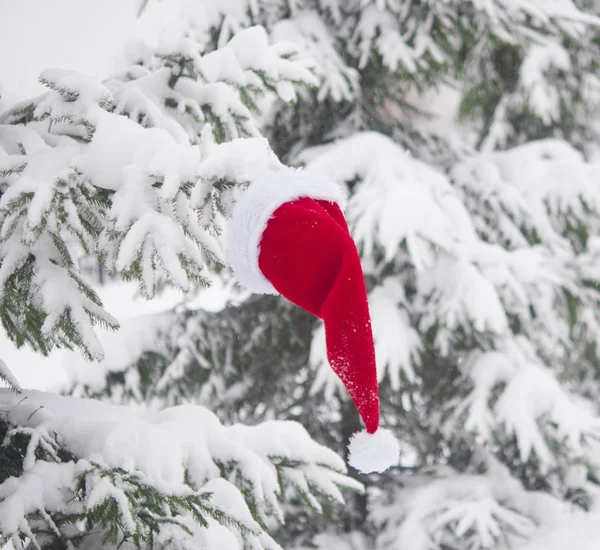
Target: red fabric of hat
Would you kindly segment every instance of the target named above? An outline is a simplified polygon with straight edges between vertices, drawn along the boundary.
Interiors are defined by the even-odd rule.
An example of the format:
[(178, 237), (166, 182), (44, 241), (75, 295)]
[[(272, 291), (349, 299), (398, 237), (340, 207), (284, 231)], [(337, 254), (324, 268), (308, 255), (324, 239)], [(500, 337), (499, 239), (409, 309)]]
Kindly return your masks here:
[(252, 292), (280, 294), (324, 321), (328, 362), (348, 391), (365, 425), (366, 431), (356, 435), (350, 446), (350, 463), (363, 472), (382, 471), (397, 462), (399, 450), (398, 442), (389, 431), (379, 429), (379, 399), (374, 345), (365, 284), (358, 251), (349, 231), (342, 210), (344, 198), (340, 188), (335, 183), (305, 171), (286, 168), (266, 175), (252, 182), (236, 204), (229, 225), (229, 262), (238, 280)]
[(331, 366), (349, 392), (365, 424), (367, 432), (374, 433), (379, 425), (379, 403), (374, 346), (364, 278), (358, 253), (339, 206), (334, 203), (304, 197), (280, 206), (269, 221), (260, 241), (259, 268), (278, 292), (297, 305), (323, 319), (325, 326), (327, 356)]

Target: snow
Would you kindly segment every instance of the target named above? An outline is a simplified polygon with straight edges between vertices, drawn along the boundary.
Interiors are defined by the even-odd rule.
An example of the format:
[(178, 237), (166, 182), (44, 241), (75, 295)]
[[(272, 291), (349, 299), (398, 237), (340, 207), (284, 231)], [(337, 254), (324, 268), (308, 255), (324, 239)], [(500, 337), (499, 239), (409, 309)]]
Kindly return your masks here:
[(560, 108), (561, 99), (556, 89), (549, 85), (546, 79), (546, 75), (561, 71), (569, 72), (570, 68), (570, 61), (568, 52), (558, 43), (549, 43), (542, 46), (534, 46), (530, 48), (520, 68), (520, 83), (529, 103), (538, 115), (548, 124), (559, 119), (561, 115)]
[(208, 82), (225, 81), (241, 86), (247, 83), (243, 68), (238, 62), (236, 58), (236, 51), (230, 47), (226, 47), (221, 49), (210, 52), (202, 57), (199, 63), (199, 67), (202, 75)]
[[(166, 198), (173, 198), (181, 180), (190, 181), (194, 180), (195, 168), (199, 161), (199, 151), (179, 144), (164, 130), (159, 128), (144, 128), (130, 119), (123, 116), (116, 117), (108, 113), (99, 112), (95, 114), (96, 129), (93, 140), (82, 155), (75, 159), (75, 166), (88, 175), (98, 186), (112, 190), (118, 190), (126, 186), (125, 182), (136, 175), (135, 168), (147, 178), (151, 174), (165, 179), (159, 193)], [(139, 214), (133, 214), (120, 223), (124, 225)], [(131, 208), (131, 201), (124, 201)]]
[[(564, 141), (548, 139), (525, 144), (506, 152), (489, 155), (492, 166), (496, 167), (501, 181), (514, 187), (521, 192), (530, 209), (538, 219), (544, 215), (541, 210), (547, 204), (551, 215), (581, 217), (586, 206), (596, 211), (600, 208), (600, 192), (594, 185), (590, 185), (592, 175), (581, 153)], [(567, 177), (572, 184), (568, 186), (563, 185)], [(527, 172), (520, 169), (527, 161)]]
[[(542, 21), (546, 21), (552, 18), (556, 18), (559, 22), (562, 19), (566, 21), (566, 27), (571, 21), (580, 22), (587, 22), (598, 25), (600, 22), (598, 18), (580, 11), (572, 0), (550, 0), (552, 1), (540, 0), (527, 1), (521, 0), (499, 0), (509, 12), (520, 11), (530, 14)], [(584, 27), (578, 25), (570, 28), (583, 32)]]
[[(90, 314), (102, 320), (109, 326), (116, 328), (118, 324), (116, 319), (86, 297), (82, 297), (79, 288), (70, 281), (69, 274), (49, 259), (42, 259), (37, 257), (37, 265), (36, 282), (41, 289), (41, 297), (43, 305), (48, 314), (42, 326), (42, 334), (49, 337), (57, 330), (62, 317), (67, 313), (79, 331), (83, 345), (89, 352), (92, 358), (99, 360), (103, 358), (104, 352), (95, 332), (92, 327), (89, 318)], [(45, 241), (46, 246), (49, 247), (49, 243)]]
[(64, 505), (65, 490), (72, 485), (76, 472), (81, 470), (84, 463), (77, 463), (56, 464), (38, 461), (29, 471), (19, 478), (10, 478), (0, 486), (0, 530), (4, 533), (13, 533), (18, 531), (23, 517), (27, 514), (39, 509), (46, 510), (62, 509)]
[(351, 101), (358, 92), (358, 72), (345, 64), (336, 50), (329, 33), (318, 14), (310, 10), (302, 10), (289, 19), (278, 21), (274, 26), (271, 33), (274, 41), (277, 45), (284, 41), (294, 41), (309, 57), (314, 67), (315, 74), (319, 79), (318, 98), (321, 102), (329, 97), (336, 102), (344, 100)]
[[(521, 458), (526, 461), (534, 453), (543, 470), (550, 468), (560, 460), (549, 450), (548, 441), (561, 441), (567, 454), (574, 460), (596, 454), (595, 442), (600, 436), (600, 423), (591, 406), (563, 388), (548, 369), (508, 350), (483, 353), (475, 351), (460, 363), (475, 385), (470, 394), (456, 410), (455, 416), (459, 417), (464, 411), (468, 411), (464, 426), (467, 430), (476, 432), (486, 440), (492, 441), (496, 430), (500, 427), (508, 434), (516, 436)], [(493, 392), (499, 395), (492, 400)]]
[[(423, 297), (432, 296), (435, 304), (436, 318), (442, 318), (446, 327), (452, 329), (472, 323), (476, 330), (483, 332), (488, 330), (498, 334), (504, 333), (508, 327), (506, 313), (494, 286), (481, 272), (478, 268), (469, 261), (441, 254), (434, 268), (423, 274), (419, 281), (419, 292)], [(424, 320), (426, 326), (434, 322), (429, 313)]]
[(514, 433), (519, 441), (520, 455), (526, 460), (534, 452), (544, 467), (555, 461), (536, 422), (543, 422), (547, 437), (563, 442), (569, 454), (574, 457), (585, 456), (586, 441), (600, 439), (600, 420), (595, 414), (592, 408), (587, 406), (566, 392), (551, 373), (539, 366), (530, 364), (519, 369), (508, 383), (496, 405), (496, 417), (498, 422), (505, 424), (508, 433)]
[(134, 520), (128, 505), (127, 497), (124, 491), (114, 486), (108, 479), (97, 476), (91, 476), (91, 479), (86, 480), (86, 488), (89, 492), (86, 503), (88, 508), (92, 509), (98, 506), (107, 499), (113, 499), (119, 511), (123, 527), (128, 532), (135, 532), (136, 529)]
[(576, 512), (572, 514), (567, 518), (561, 518), (561, 521), (545, 530), (539, 532), (536, 537), (529, 542), (515, 546), (515, 550), (589, 550), (595, 546), (600, 539), (600, 515), (596, 511), (589, 514), (582, 512)]
[(20, 392), (21, 388), (18, 381), (15, 376), (2, 359), (0, 359), (0, 380), (7, 383), (10, 388)]
[(492, 352), (482, 353), (477, 351), (467, 354), (467, 358), (462, 358), (459, 364), (463, 371), (467, 372), (474, 384), (473, 390), (461, 406), (457, 408), (456, 415), (460, 415), (464, 409), (468, 406), (468, 415), (464, 424), (466, 430), (477, 432), (488, 440), (492, 437), (491, 429), (494, 423), (493, 413), (488, 408), (489, 397), (496, 386), (508, 380), (514, 374), (515, 368), (513, 364), (505, 354), (498, 352)]
[[(220, 144), (210, 143), (207, 131), (203, 135), (203, 159), (198, 169), (198, 174), (203, 181), (214, 181), (221, 177), (234, 183), (241, 184), (248, 183), (267, 171), (277, 171), (283, 166), (281, 162), (273, 152), (267, 140), (261, 137), (241, 139), (235, 139), (229, 142)], [(205, 190), (200, 186), (196, 186), (191, 195), (192, 204), (197, 207), (205, 200)]]
[(357, 38), (357, 48), (360, 53), (359, 67), (364, 70), (374, 49), (381, 54), (385, 65), (392, 71), (396, 71), (400, 67), (411, 73), (416, 72), (417, 68), (416, 52), (402, 37), (399, 27), (399, 22), (393, 13), (372, 6), (361, 13), (360, 20), (355, 32), (355, 38)]
[(386, 279), (378, 286), (369, 293), (368, 299), (371, 316), (377, 362), (378, 378), (381, 381), (387, 373), (393, 391), (400, 390), (403, 377), (410, 383), (415, 381), (414, 365), (422, 348), (420, 338), (418, 334), (411, 325), (407, 310), (401, 307), (406, 304), (403, 286), (395, 279), (390, 277)]
[[(127, 115), (133, 120), (143, 120), (146, 126), (165, 129), (179, 144), (188, 144), (192, 138), (190, 130), (185, 128), (165, 112), (162, 98), (167, 94), (165, 82), (168, 78), (170, 72), (165, 68), (157, 70), (153, 73), (144, 67), (137, 65), (126, 70), (126, 80), (122, 81), (116, 78), (110, 79), (106, 82), (106, 86), (111, 90), (115, 107), (115, 113)], [(151, 65), (154, 52), (150, 52), (148, 56), (148, 64)]]
[(9, 386), (18, 391), (20, 390), (20, 385), (13, 373), (2, 359), (0, 359), (0, 379), (6, 382)]
[(8, 188), (2, 195), (0, 202), (0, 207), (5, 207), (12, 201), (16, 200), (21, 193), (34, 193), (27, 214), (27, 218), (24, 231), (27, 241), (32, 239), (31, 234), (40, 223), (42, 216), (46, 213), (50, 201), (55, 191), (56, 179), (66, 175), (70, 164), (74, 156), (78, 154), (80, 148), (74, 145), (64, 147), (57, 150), (47, 146), (43, 147), (41, 145), (29, 153), (29, 157), (18, 159), (27, 164), (20, 175), (18, 183)]
[(364, 534), (357, 531), (353, 531), (342, 536), (337, 533), (322, 532), (316, 535), (311, 542), (310, 546), (304, 546), (295, 547), (290, 550), (314, 550), (315, 548), (319, 550), (371, 550), (370, 543)]
[(251, 514), (241, 490), (250, 492), (255, 511), (264, 522), (271, 515), (283, 522), (284, 516), (281, 501), (284, 489), (292, 493), (298, 489), (316, 503), (318, 493), (343, 502), (338, 485), (360, 490), (363, 486), (344, 475), (345, 463), (335, 453), (314, 442), (303, 428), (296, 423), (271, 421), (259, 426), (223, 426), (214, 414), (204, 408), (187, 405), (173, 407), (157, 412), (111, 405), (88, 399), (78, 399), (34, 391), (25, 391), (19, 397), (6, 390), (0, 390), (0, 407), (7, 422), (21, 430), (30, 429), (44, 441), (58, 443), (80, 460), (55, 465), (39, 459), (27, 461), (25, 475), (18, 479), (10, 478), (0, 486), (0, 528), (9, 535), (23, 528), (24, 516), (39, 509), (47, 512), (64, 510), (66, 500), (71, 508), (79, 506), (79, 500), (69, 498), (76, 474), (84, 474), (86, 478), (85, 506), (89, 509), (112, 497), (122, 511), (121, 523), (126, 532), (135, 532), (132, 503), (126, 495), (127, 486), (116, 484), (112, 478), (96, 475), (95, 468), (120, 468), (131, 473), (146, 485), (167, 494), (186, 496), (193, 490), (204, 493), (214, 493), (214, 500), (209, 502), (243, 525), (255, 537), (263, 532)]
[(203, 486), (203, 490), (212, 494), (212, 502), (215, 507), (223, 512), (227, 513), (246, 528), (252, 531), (260, 532), (258, 526), (246, 504), (242, 495), (237, 488), (233, 484), (226, 480), (221, 478), (216, 478), (211, 480)]
[(377, 244), (383, 247), (387, 260), (391, 260), (397, 253), (401, 243), (405, 240), (411, 257), (420, 270), (432, 265), (434, 248), (453, 250), (457, 226), (444, 210), (444, 195), (454, 193), (444, 175), (424, 163), (413, 158), (390, 139), (374, 132), (365, 132), (337, 142), (330, 146), (315, 147), (300, 155), (299, 161), (306, 160), (308, 167), (339, 182), (351, 181), (358, 176), (362, 180), (348, 205), (348, 216), (354, 239), (364, 246), (364, 256), (367, 261), (373, 254)]
[(313, 87), (318, 86), (319, 81), (310, 70), (311, 62), (290, 62), (287, 58), (294, 58), (301, 52), (295, 42), (287, 42), (279, 41), (271, 47), (268, 42), (269, 38), (263, 26), (254, 26), (237, 33), (226, 46), (232, 48), (240, 65), (244, 70), (253, 72), (275, 81), (304, 82)]
[(163, 37), (164, 42), (171, 37), (180, 37), (186, 29), (190, 29), (200, 41), (204, 40), (213, 26), (217, 27), (224, 18), (219, 45), (223, 45), (230, 39), (232, 34), (250, 25), (251, 20), (257, 15), (258, 11), (256, 0), (223, 0), (219, 2), (197, 2), (193, 0), (177, 0), (170, 11), (170, 17), (165, 27), (167, 31)]
[(524, 490), (519, 482), (510, 476), (507, 470), (485, 451), (477, 450), (484, 474), (459, 474), (448, 468), (439, 468), (432, 473), (407, 477), (405, 486), (400, 489), (393, 505), (381, 501), (374, 503), (372, 515), (376, 526), (381, 530), (378, 539), (378, 548), (408, 547), (415, 550), (425, 550), (445, 543), (452, 546), (463, 545), (468, 548), (517, 548), (538, 531), (542, 533), (553, 528), (569, 517), (567, 508), (557, 499), (543, 492)]

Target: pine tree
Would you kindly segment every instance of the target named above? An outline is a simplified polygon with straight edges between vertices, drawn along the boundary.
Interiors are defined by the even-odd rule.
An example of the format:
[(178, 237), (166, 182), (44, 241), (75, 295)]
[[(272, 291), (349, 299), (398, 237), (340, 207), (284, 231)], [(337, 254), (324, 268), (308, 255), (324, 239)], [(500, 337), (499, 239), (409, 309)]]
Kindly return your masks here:
[[(381, 383), (383, 420), (396, 434), (404, 447), (399, 467), (381, 476), (361, 479), (370, 489), (339, 517), (340, 532), (362, 531), (363, 548), (510, 548), (556, 523), (565, 502), (589, 510), (598, 494), (598, 416), (593, 404), (597, 396), (598, 272), (598, 165), (590, 163), (598, 133), (598, 3), (495, 1), (487, 2), (349, 1), (326, 0), (241, 2), (221, 7), (205, 2), (190, 3), (184, 15), (189, 31), (202, 38), (208, 52), (221, 46), (239, 28), (261, 23), (274, 41), (285, 37), (312, 54), (319, 87), (300, 91), (294, 108), (270, 105), (260, 127), (284, 163), (309, 165), (348, 187), (348, 219), (362, 255), (369, 290)], [(314, 320), (276, 298), (255, 297), (216, 313), (189, 310), (175, 315), (177, 321), (160, 327), (157, 344), (126, 370), (110, 369), (105, 387), (78, 386), (75, 391), (126, 401), (174, 404), (188, 400), (211, 407), (232, 422), (289, 418), (301, 421), (315, 438), (342, 453), (359, 420), (325, 361), (322, 330)], [(332, 539), (312, 538), (319, 526), (291, 507), (301, 528), (282, 535), (292, 544), (313, 544), (324, 549)], [(435, 103), (451, 104), (458, 95), (458, 121), (439, 116)]]
[[(294, 102), (296, 89), (317, 83), (294, 44), (268, 45), (265, 29), (256, 26), (238, 32), (227, 43), (207, 54), (193, 37), (183, 37), (156, 52), (137, 51), (135, 64), (105, 83), (77, 73), (52, 69), (40, 76), (49, 91), (40, 97), (19, 103), (0, 115), (0, 320), (16, 346), (28, 345), (43, 354), (55, 347), (79, 348), (86, 359), (102, 360), (103, 350), (96, 329), (119, 327), (81, 272), (79, 260), (95, 256), (107, 274), (138, 283), (141, 293), (151, 299), (164, 284), (187, 290), (209, 283), (210, 271), (217, 272), (223, 264), (220, 239), (225, 218), (237, 192), (260, 170), (280, 164), (256, 124), (259, 100)], [(13, 389), (0, 390), (0, 547), (10, 541), (15, 549), (119, 548), (144, 549), (239, 548), (280, 549), (270, 534), (284, 519), (287, 498), (316, 514), (344, 501), (340, 489), (362, 492), (362, 486), (345, 474), (344, 460), (315, 442), (297, 422), (270, 421), (258, 426), (224, 425), (206, 408), (190, 405), (143, 411), (36, 392), (21, 391), (6, 365), (0, 361), (0, 377)]]

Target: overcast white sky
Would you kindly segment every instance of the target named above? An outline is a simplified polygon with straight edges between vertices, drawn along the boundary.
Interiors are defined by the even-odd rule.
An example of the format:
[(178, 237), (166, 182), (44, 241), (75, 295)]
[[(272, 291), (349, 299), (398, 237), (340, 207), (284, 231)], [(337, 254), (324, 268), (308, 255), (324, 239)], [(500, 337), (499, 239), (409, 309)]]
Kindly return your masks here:
[(170, 4), (177, 4), (176, 0), (152, 1), (141, 20), (137, 20), (135, 16), (141, 0), (0, 0), (0, 20), (2, 27), (0, 34), (0, 90), (8, 103), (26, 98), (38, 91), (37, 78), (42, 70), (53, 67), (76, 70), (98, 77), (108, 76), (115, 65), (122, 43), (133, 37), (141, 37), (151, 42), (155, 41), (159, 24)]

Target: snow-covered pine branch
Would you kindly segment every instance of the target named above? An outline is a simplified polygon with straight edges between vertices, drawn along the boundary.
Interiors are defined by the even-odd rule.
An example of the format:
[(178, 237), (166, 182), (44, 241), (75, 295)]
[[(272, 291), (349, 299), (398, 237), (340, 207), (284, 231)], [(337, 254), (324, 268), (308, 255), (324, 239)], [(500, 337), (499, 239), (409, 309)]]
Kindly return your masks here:
[(215, 50), (203, 53), (198, 43), (187, 38), (171, 41), (154, 53), (144, 49), (129, 52), (129, 56), (136, 64), (105, 83), (112, 93), (116, 112), (124, 114), (145, 127), (159, 127), (169, 131), (178, 142), (197, 143), (205, 123), (210, 123), (217, 142), (229, 141), (238, 137), (255, 137), (260, 135), (256, 118), (265, 94), (270, 91), (285, 102), (295, 102), (297, 86), (317, 87), (318, 81), (311, 71), (312, 63), (299, 55), (299, 48), (292, 42), (281, 41), (271, 45), (264, 27), (256, 26), (241, 31), (233, 36), (229, 42)]
[(392, 489), (388, 497), (396, 502), (396, 506), (390, 506), (388, 501), (382, 500), (373, 507), (372, 516), (381, 533), (378, 539), (380, 549), (391, 549), (398, 545), (407, 546), (415, 550), (425, 550), (431, 548), (468, 548), (474, 550), (497, 548), (517, 548), (531, 536), (537, 528), (546, 529), (550, 528), (563, 517), (565, 510), (560, 500), (540, 491), (526, 491), (519, 482), (510, 475), (509, 470), (485, 450), (478, 448), (472, 471), (458, 472), (449, 467), (408, 477), (403, 487)]
[(88, 358), (101, 359), (103, 352), (94, 330), (96, 325), (116, 329), (119, 323), (104, 310), (98, 296), (80, 274), (78, 262), (82, 255), (97, 255), (106, 271), (139, 283), (143, 295), (153, 297), (160, 280), (186, 291), (194, 284), (210, 284), (209, 268), (224, 263), (219, 238), (223, 228), (223, 208), (227, 212), (232, 185), (248, 182), (254, 170), (280, 166), (255, 124), (260, 96), (271, 93), (289, 102), (295, 99), (295, 86), (313, 86), (318, 83), (292, 43), (269, 44), (263, 27), (252, 27), (237, 34), (229, 43), (210, 53), (202, 54), (200, 44), (184, 38), (166, 51), (149, 54), (148, 66), (135, 65), (119, 77), (101, 83), (84, 75), (53, 69), (44, 72), (40, 80), (51, 90), (39, 98), (18, 105), (0, 116), (0, 303), (1, 322), (16, 345), (27, 343), (45, 354), (53, 345), (77, 346)]
[(21, 391), (20, 385), (12, 372), (6, 364), (1, 358), (0, 360), (0, 380), (1, 380), (8, 385), (8, 387), (14, 391), (19, 392)]
[(0, 389), (0, 428), (3, 432), (2, 463), (9, 465), (0, 475), (0, 543), (10, 540), (16, 550), (27, 547), (48, 548), (53, 544), (86, 549), (102, 547), (177, 549), (205, 548), (214, 550), (251, 548), (273, 550), (281, 548), (268, 534), (273, 525), (284, 521), (284, 501), (301, 498), (319, 512), (324, 501), (344, 502), (341, 489), (362, 491), (361, 485), (345, 475), (345, 463), (333, 452), (314, 442), (300, 425), (292, 422), (268, 422), (259, 426), (223, 426), (212, 413), (202, 407), (180, 406), (157, 412), (127, 409), (90, 400), (81, 400), (36, 392), (26, 392), (18, 396)]

